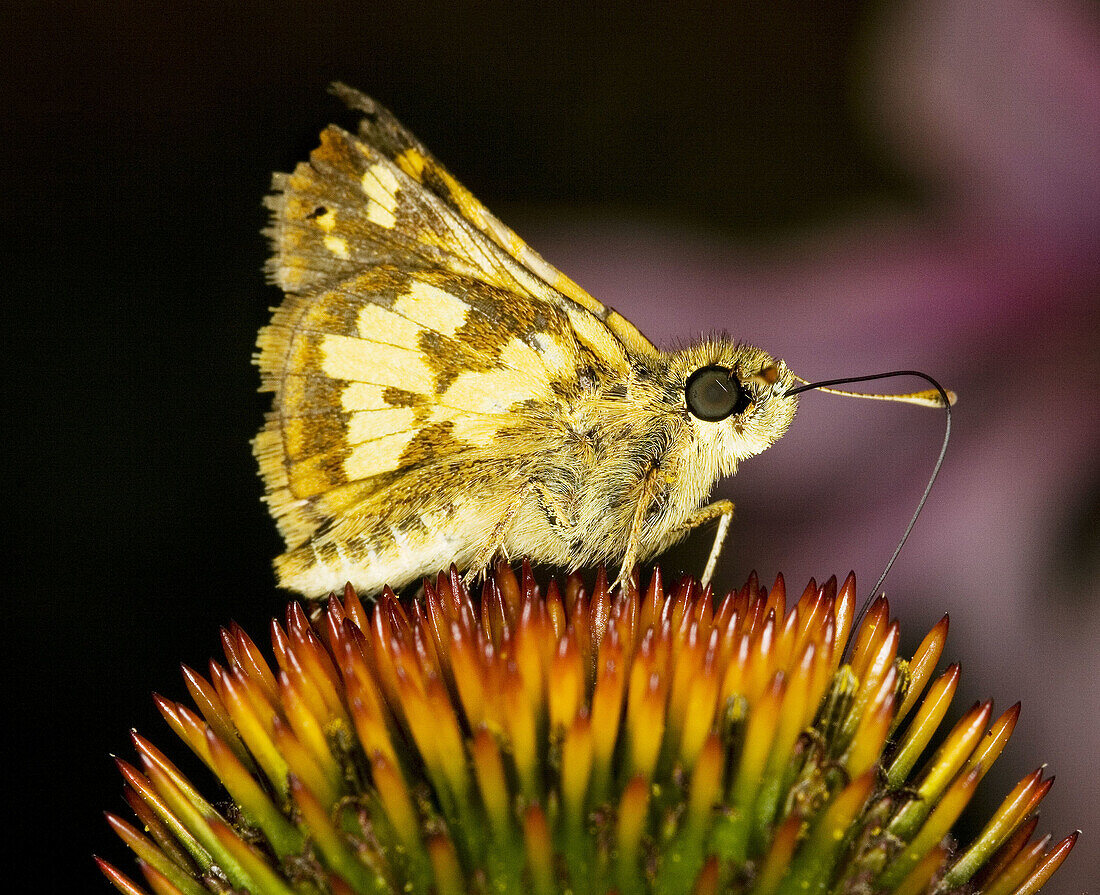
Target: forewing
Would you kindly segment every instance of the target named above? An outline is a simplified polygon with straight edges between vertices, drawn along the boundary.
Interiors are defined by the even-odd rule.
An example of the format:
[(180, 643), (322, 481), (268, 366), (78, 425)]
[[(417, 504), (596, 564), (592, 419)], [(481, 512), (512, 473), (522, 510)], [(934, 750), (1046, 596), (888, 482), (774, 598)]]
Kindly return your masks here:
[[(602, 320), (627, 350), (640, 355), (656, 355), (655, 347), (629, 321), (597, 300), (565, 274), (546, 261), (494, 215), (441, 164), (415, 136), (411, 133), (383, 106), (368, 96), (341, 83), (335, 83), (332, 89), (349, 107), (364, 114), (358, 130), (361, 139), (367, 144), (375, 147), (407, 175), (415, 180), (480, 234), (521, 265), (523, 270), (541, 281), (531, 289), (545, 299), (556, 303), (562, 295)], [(551, 293), (540, 287), (544, 284), (552, 287)]]

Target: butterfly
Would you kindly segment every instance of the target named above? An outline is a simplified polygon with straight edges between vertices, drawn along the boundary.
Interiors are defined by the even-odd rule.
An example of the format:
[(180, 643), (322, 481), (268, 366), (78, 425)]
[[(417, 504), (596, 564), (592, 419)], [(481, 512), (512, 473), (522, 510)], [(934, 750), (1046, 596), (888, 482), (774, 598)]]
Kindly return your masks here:
[(711, 577), (734, 510), (729, 500), (706, 502), (716, 482), (785, 434), (796, 412), (795, 377), (783, 362), (756, 348), (717, 336), (673, 352), (658, 349), (630, 323), (543, 259), (478, 201), (381, 104), (338, 83), (332, 91), (362, 116), (357, 135), (331, 125), (322, 132), (320, 146), (290, 174), (275, 174), (267, 205), (271, 212), (269, 277), (286, 295), (257, 340), (262, 389), (274, 393), (273, 407), (253, 444), (270, 508), (287, 547), (274, 563), (280, 586), (319, 598), (349, 582), (363, 594), (402, 586), (454, 564), (475, 578), (496, 559), (520, 557), (572, 569), (599, 563), (619, 563), (621, 581), (637, 562), (655, 555), (706, 523), (718, 524), (703, 580)]

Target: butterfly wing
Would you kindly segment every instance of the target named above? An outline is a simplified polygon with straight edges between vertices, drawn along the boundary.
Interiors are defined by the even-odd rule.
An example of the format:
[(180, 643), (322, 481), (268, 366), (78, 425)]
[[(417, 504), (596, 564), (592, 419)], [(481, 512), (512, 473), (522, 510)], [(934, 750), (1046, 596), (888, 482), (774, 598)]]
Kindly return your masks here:
[(289, 549), (276, 563), (282, 584), (317, 596), (349, 580), (372, 591), (387, 581), (395, 585), (482, 549), (495, 521), (522, 487), (513, 445), (501, 445), (517, 411), (557, 401), (584, 368), (625, 378), (633, 355), (655, 352), (641, 334), (539, 258), (459, 185), (389, 113), (362, 95), (338, 86), (337, 92), (366, 115), (358, 138), (334, 126), (324, 130), (320, 147), (290, 175), (276, 175), (269, 234), (276, 250), (268, 272), (288, 295), (257, 342), (263, 389), (275, 392), (274, 408), (253, 444), (266, 486), (266, 499)]

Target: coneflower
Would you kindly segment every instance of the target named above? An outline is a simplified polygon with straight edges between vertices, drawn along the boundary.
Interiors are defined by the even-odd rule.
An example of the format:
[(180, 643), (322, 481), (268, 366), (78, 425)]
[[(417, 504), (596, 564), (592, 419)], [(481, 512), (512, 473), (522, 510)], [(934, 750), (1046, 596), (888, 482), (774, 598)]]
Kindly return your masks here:
[[(390, 591), (366, 606), (350, 587), (311, 617), (297, 602), (271, 627), (274, 667), (238, 625), (221, 631), (226, 664), (211, 661), (207, 677), (184, 666), (184, 678), (197, 710), (157, 695), (156, 701), (168, 724), (225, 785), (217, 805), (203, 796), (151, 742), (134, 732), (140, 767), (119, 760), (128, 801), (145, 832), (112, 813), (108, 822), (136, 854), (148, 887), (158, 895), (333, 893), (755, 893), (1026, 893), (1037, 892), (1067, 856), (1078, 836), (1032, 841), (1038, 805), (1053, 781), (1038, 769), (1018, 783), (974, 840), (959, 847), (950, 829), (1012, 734), (1019, 705), (994, 718), (989, 701), (969, 709), (924, 762), (920, 761), (947, 712), (960, 675), (956, 664), (936, 674), (949, 624), (945, 615), (909, 659), (898, 657), (899, 628), (884, 597), (876, 600), (854, 633), (855, 579), (809, 586), (790, 606), (782, 576), (767, 590), (754, 577), (722, 599), (687, 578), (668, 590), (656, 570), (643, 590), (635, 576), (623, 590), (609, 591), (602, 569), (589, 590), (580, 574), (541, 589), (525, 564), (519, 577), (501, 563), (475, 600), (454, 570), (425, 585), (422, 599), (399, 601)], [(123, 893), (147, 892), (101, 859), (103, 873)]]

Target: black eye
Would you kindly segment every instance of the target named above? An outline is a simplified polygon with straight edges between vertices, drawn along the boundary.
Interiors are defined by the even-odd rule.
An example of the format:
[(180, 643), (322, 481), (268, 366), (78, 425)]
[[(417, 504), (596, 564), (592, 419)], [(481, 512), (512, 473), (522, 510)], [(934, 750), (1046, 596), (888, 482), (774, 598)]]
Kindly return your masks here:
[(688, 408), (695, 417), (705, 421), (719, 421), (733, 414), (743, 411), (751, 402), (731, 370), (720, 366), (707, 366), (695, 371), (689, 378), (686, 385), (686, 400)]

